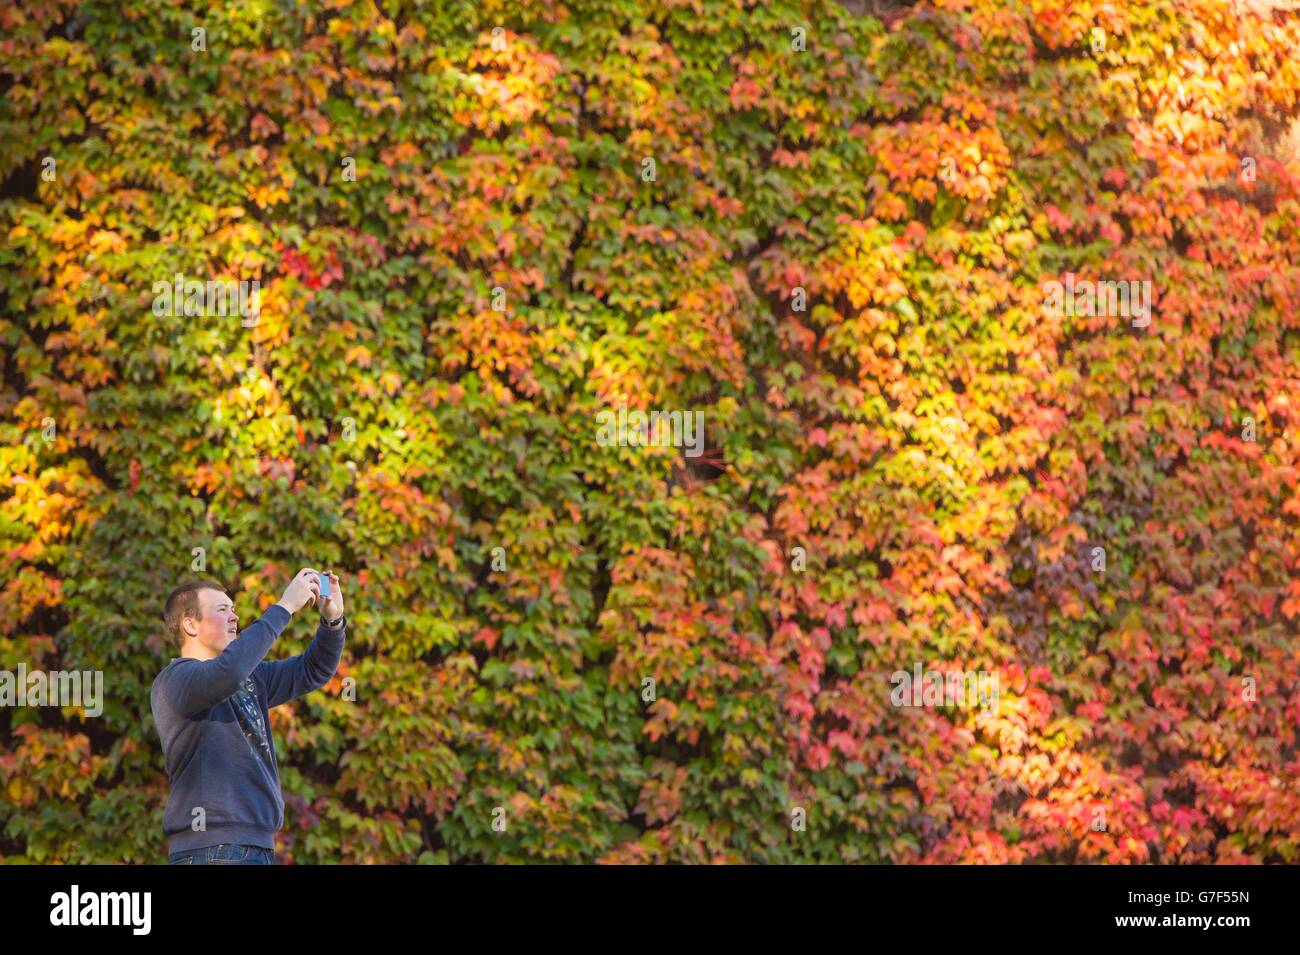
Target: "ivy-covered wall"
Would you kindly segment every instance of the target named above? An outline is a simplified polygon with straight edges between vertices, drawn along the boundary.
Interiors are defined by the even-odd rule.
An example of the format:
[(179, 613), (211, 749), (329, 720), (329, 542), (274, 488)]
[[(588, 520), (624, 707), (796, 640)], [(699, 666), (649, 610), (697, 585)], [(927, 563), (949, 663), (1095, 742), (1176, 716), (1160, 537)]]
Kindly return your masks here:
[[(72, 708), (0, 706), (0, 860), (160, 863), (167, 782), (147, 691), (173, 650), (162, 629), (162, 598), (179, 581), (200, 575), (229, 587), (246, 624), (272, 602), (301, 565), (334, 568), (350, 605), (345, 659), (330, 685), (272, 713), (286, 804), (282, 861), (1295, 862), (1300, 825), (1297, 785), (1300, 339), (1300, 14), (1270, 3), (939, 0), (920, 4), (676, 2), (19, 1), (0, 10), (0, 669), (102, 670), (103, 715)], [(638, 447), (637, 412), (673, 413), (703, 431)], [(312, 629), (296, 619), (271, 656), (302, 652)]]

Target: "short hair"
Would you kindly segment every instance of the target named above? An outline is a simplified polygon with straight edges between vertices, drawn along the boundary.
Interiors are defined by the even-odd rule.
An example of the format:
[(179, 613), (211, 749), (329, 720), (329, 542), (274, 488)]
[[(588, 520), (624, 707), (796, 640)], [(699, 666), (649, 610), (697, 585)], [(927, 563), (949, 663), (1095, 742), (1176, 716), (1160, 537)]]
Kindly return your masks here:
[(170, 593), (166, 601), (163, 615), (165, 623), (175, 645), (179, 649), (183, 649), (186, 635), (181, 627), (184, 616), (200, 619), (199, 591), (206, 589), (216, 590), (224, 593), (225, 589), (215, 582), (200, 580), (183, 583)]

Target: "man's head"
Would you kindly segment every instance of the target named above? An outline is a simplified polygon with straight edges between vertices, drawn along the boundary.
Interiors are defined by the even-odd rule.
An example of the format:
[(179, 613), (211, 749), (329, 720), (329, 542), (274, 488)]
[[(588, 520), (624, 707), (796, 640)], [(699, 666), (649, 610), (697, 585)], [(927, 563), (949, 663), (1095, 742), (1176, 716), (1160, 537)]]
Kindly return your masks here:
[(209, 660), (218, 656), (237, 635), (238, 618), (230, 598), (219, 585), (204, 580), (179, 585), (167, 598), (164, 611), (164, 618), (169, 632), (180, 654)]

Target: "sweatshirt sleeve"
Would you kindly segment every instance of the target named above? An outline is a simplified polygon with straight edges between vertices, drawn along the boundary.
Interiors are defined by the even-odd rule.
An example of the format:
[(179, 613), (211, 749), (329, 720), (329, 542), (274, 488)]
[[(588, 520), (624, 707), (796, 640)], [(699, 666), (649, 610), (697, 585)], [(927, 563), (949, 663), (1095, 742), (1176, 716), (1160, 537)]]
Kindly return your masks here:
[(268, 708), (289, 702), (325, 685), (337, 670), (344, 645), (345, 623), (331, 631), (322, 621), (310, 645), (304, 653), (282, 661), (264, 661), (255, 669), (266, 688)]
[(174, 667), (168, 675), (164, 689), (165, 699), (177, 711), (187, 716), (207, 709), (235, 693), (242, 681), (250, 676), (292, 617), (287, 610), (277, 604), (271, 607), (256, 621), (248, 627), (216, 657), (210, 660), (189, 662)]

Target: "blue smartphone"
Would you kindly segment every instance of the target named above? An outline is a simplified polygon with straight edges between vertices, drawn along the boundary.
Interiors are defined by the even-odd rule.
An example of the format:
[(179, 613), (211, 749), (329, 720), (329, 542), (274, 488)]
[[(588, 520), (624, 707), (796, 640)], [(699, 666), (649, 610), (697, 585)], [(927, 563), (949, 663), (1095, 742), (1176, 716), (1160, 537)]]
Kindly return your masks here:
[(320, 596), (322, 603), (330, 598), (330, 579), (325, 573), (318, 574), (320, 589)]

